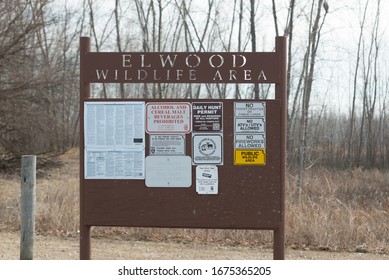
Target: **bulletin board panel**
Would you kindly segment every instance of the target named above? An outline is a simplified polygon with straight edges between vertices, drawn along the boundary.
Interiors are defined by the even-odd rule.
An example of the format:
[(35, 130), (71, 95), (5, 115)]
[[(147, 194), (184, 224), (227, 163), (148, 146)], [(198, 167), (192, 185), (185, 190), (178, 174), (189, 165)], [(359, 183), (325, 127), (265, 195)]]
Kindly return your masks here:
[[(250, 100), (201, 100), (201, 102), (223, 102), (223, 127), (224, 159), (223, 165), (218, 165), (219, 190), (217, 195), (201, 195), (196, 192), (196, 182), (195, 165), (192, 166), (192, 185), (188, 188), (147, 188), (144, 180), (125, 180), (83, 179), (83, 186), (84, 197), (83, 204), (84, 224), (91, 226), (171, 227), (180, 228), (258, 229), (266, 229), (273, 230), (280, 227), (281, 220), (281, 191), (280, 187), (281, 157), (279, 146), (281, 142), (280, 120), (281, 112), (280, 102), (276, 100), (262, 100), (266, 105), (266, 165), (260, 166), (253, 165), (245, 166), (234, 165), (234, 102), (242, 102)], [(186, 148), (186, 155), (192, 157), (192, 134), (188, 132), (185, 136)], [(145, 154), (149, 156), (149, 135), (146, 134), (146, 143)], [(135, 101), (155, 102), (155, 100), (146, 100), (136, 99)], [(163, 99), (166, 103), (178, 101)], [(198, 102), (199, 100), (185, 100), (185, 102)], [(116, 103), (120, 101), (116, 99), (111, 101)], [(110, 101), (100, 99), (97, 101)]]
[[(91, 52), (91, 40), (87, 36), (80, 39), (80, 259), (91, 259), (91, 226), (169, 227), (176, 228), (254, 229), (274, 231), (274, 259), (285, 259), (285, 186), (286, 164), (287, 68), (287, 37), (276, 37), (274, 52), (206, 53), (99, 53)], [(85, 178), (85, 169), (84, 108), (85, 102), (132, 102), (128, 99), (92, 99), (91, 83), (250, 83), (271, 83), (275, 85), (275, 100), (251, 100), (266, 103), (266, 153), (262, 153), (262, 159), (254, 165), (242, 165), (235, 162), (238, 153), (241, 163), (245, 160), (244, 151), (236, 153), (234, 134), (236, 128), (234, 116), (234, 102), (243, 102), (248, 100), (192, 100), (186, 99), (164, 100), (147, 100), (137, 99), (133, 101), (156, 102), (219, 102), (223, 104), (223, 114), (221, 127), (223, 140), (223, 160), (215, 160), (218, 172), (218, 189), (216, 194), (204, 194), (196, 190), (196, 165), (191, 166), (188, 174), (192, 174), (192, 185), (184, 188), (156, 187), (146, 187), (146, 183), (142, 176), (124, 179)], [(185, 136), (185, 157), (193, 157), (192, 142), (199, 140), (186, 131)], [(150, 136), (145, 133), (145, 157), (149, 156)], [(242, 126), (249, 125), (259, 120), (238, 120)], [(204, 128), (201, 123), (193, 129), (198, 133)], [(204, 160), (199, 157), (197, 165)], [(245, 137), (240, 135), (239, 139), (244, 141)], [(205, 127), (214, 125), (208, 122)], [(216, 171), (213, 165), (211, 173)], [(256, 139), (263, 140), (255, 134)]]

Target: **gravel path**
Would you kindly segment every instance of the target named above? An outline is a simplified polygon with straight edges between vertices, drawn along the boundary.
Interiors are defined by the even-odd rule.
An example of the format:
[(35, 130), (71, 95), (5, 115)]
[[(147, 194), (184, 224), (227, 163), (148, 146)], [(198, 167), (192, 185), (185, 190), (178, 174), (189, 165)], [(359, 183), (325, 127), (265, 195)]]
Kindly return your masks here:
[[(272, 259), (272, 249), (243, 246), (231, 246), (212, 243), (186, 242), (181, 242), (129, 241), (110, 238), (95, 238), (92, 238), (92, 259), (111, 259), (115, 260), (130, 259), (182, 259), (186, 260), (199, 259)], [(79, 258), (79, 241), (77, 237), (68, 237), (46, 236), (36, 235), (34, 259), (52, 260), (56, 259), (63, 260), (73, 260)], [(365, 253), (352, 253), (342, 252), (340, 253), (305, 250), (307, 251), (286, 249), (286, 258), (295, 260), (299, 259), (348, 260), (384, 259), (389, 260), (389, 255)], [(20, 240), (19, 233), (9, 232), (0, 232), (0, 260), (6, 260), (19, 259), (20, 249), (19, 250)]]

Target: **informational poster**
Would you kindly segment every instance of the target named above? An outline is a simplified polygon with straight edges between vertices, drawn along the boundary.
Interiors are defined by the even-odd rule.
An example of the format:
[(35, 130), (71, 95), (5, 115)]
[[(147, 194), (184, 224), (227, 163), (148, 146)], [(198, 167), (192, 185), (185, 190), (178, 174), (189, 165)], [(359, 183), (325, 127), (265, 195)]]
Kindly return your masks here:
[(218, 194), (218, 167), (214, 165), (199, 165), (197, 166), (196, 167), (196, 192), (199, 194)]
[(145, 179), (145, 102), (84, 102), (84, 133), (85, 145), (84, 149), (85, 165), (85, 179)]
[(187, 102), (151, 102), (146, 104), (146, 132), (151, 134), (152, 133), (158, 134), (163, 133), (170, 133), (168, 134), (177, 133), (185, 134), (191, 132), (192, 123), (191, 122), (192, 119), (191, 114), (191, 104)]
[(204, 134), (200, 133), (193, 135), (192, 143), (193, 151), (192, 156), (193, 154), (193, 164), (216, 164), (223, 165), (223, 140), (222, 134)]
[(223, 123), (223, 102), (192, 102), (193, 123), (193, 127), (192, 131), (197, 133), (206, 132), (221, 132)]
[(144, 150), (132, 149), (134, 150), (123, 150), (119, 151), (107, 150), (85, 150), (85, 179), (144, 179), (145, 177), (144, 161), (145, 155)]
[(152, 155), (185, 155), (185, 135), (177, 134), (173, 134), (171, 135), (167, 134), (157, 135), (151, 134), (150, 137), (150, 149), (149, 154)]
[(127, 148), (141, 148), (145, 146), (145, 135), (144, 131), (145, 123), (145, 102), (85, 102), (84, 124), (85, 124), (85, 147), (102, 148), (110, 148), (114, 147)]

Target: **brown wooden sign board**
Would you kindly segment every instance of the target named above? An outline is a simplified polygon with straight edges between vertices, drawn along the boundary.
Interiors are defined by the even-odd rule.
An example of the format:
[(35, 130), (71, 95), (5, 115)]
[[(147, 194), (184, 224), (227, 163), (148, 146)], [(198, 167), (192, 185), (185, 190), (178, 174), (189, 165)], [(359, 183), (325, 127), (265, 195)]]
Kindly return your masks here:
[[(81, 120), (84, 119), (84, 102), (95, 102), (99, 101), (120, 103), (129, 101), (158, 102), (150, 99), (90, 99), (90, 83), (101, 82), (127, 83), (132, 82), (176, 82), (191, 83), (195, 79), (197, 83), (246, 83), (248, 77), (262, 77), (266, 76), (266, 80), (257, 80), (249, 82), (264, 82), (276, 84), (276, 100), (220, 100), (215, 99), (209, 100), (159, 100), (168, 103), (184, 102), (191, 104), (207, 103), (211, 104), (218, 103), (222, 104), (223, 109), (219, 111), (223, 138), (223, 164), (217, 166), (218, 174), (218, 193), (214, 195), (200, 195), (196, 190), (196, 165), (192, 165), (192, 186), (184, 188), (147, 188), (144, 179), (85, 179), (85, 152), (84, 123), (80, 121), (80, 259), (90, 259), (90, 226), (170, 227), (175, 228), (255, 229), (274, 231), (274, 259), (284, 259), (285, 156), (286, 128), (286, 37), (276, 37), (276, 52), (272, 53), (114, 53), (90, 53), (90, 38), (81, 38), (80, 103)], [(266, 165), (234, 165), (234, 102), (250, 102), (264, 102), (266, 106)], [(186, 133), (184, 137), (186, 156), (192, 156), (192, 133)], [(152, 75), (142, 80), (138, 79), (137, 73), (129, 80), (129, 70), (143, 70)], [(167, 69), (171, 73), (179, 69), (183, 71), (179, 80), (166, 80)], [(220, 77), (230, 77), (226, 80), (210, 80), (211, 75), (201, 75), (205, 72), (212, 73), (220, 73)], [(149, 156), (150, 135), (145, 134), (145, 157)], [(155, 81), (154, 70), (160, 71), (166, 77)], [(184, 71), (197, 70), (195, 74)], [(231, 72), (237, 77), (231, 79)], [(142, 76), (146, 72), (140, 71)]]
[(101, 53), (89, 53), (85, 55), (84, 62), (89, 69), (84, 74), (85, 82), (96, 83), (276, 83), (280, 81), (278, 65), (273, 63), (277, 60), (275, 53), (115, 53), (103, 52)]

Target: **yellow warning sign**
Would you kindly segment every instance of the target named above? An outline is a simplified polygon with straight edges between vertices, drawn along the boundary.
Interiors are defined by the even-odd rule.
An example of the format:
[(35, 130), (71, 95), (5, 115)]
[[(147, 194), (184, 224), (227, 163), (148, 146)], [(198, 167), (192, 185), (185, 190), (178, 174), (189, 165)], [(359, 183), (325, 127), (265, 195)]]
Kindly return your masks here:
[(258, 150), (235, 150), (234, 153), (234, 165), (266, 165), (266, 150), (262, 149)]

